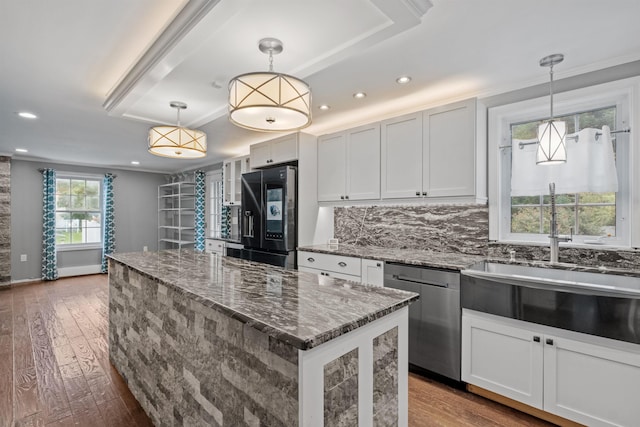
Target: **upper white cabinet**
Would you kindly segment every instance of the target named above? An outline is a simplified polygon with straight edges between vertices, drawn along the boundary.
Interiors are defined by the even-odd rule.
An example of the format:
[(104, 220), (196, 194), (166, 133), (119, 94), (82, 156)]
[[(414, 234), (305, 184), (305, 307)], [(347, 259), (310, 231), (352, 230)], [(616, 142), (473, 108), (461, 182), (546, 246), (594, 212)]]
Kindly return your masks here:
[(590, 426), (636, 426), (640, 417), (638, 398), (640, 383), (640, 345), (621, 342), (489, 315), (465, 310), (462, 317), (462, 380), (550, 413)]
[(464, 101), (439, 107), (418, 113), (399, 117), (382, 122), (381, 126), (382, 138), (382, 199), (429, 197), (447, 197), (470, 196), (475, 195), (476, 163), (476, 99)]
[(423, 156), (422, 125), (422, 112), (386, 120), (381, 123), (381, 149), (382, 153), (381, 166), (381, 192), (382, 198), (412, 198), (422, 196)]
[(250, 160), (252, 168), (258, 168), (298, 160), (298, 134), (295, 133), (281, 137), (260, 143), (254, 144), (250, 146)]
[(423, 180), (422, 191), (429, 197), (470, 196), (475, 195), (476, 127), (476, 99), (469, 100), (432, 109), (423, 112)]
[(228, 160), (223, 162), (223, 204), (226, 206), (240, 206), (241, 202), (241, 178), (242, 174), (250, 171), (251, 169), (249, 156), (243, 156)]
[(318, 140), (318, 201), (353, 200), (363, 200), (378, 199), (380, 195), (380, 127), (377, 123), (333, 134), (321, 136)]

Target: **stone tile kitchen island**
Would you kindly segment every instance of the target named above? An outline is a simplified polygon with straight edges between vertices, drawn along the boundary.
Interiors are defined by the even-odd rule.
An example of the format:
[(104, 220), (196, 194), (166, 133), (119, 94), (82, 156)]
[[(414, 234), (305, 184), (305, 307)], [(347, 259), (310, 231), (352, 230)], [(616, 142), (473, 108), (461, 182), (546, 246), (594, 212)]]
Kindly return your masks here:
[(393, 289), (370, 287), (350, 282), (227, 257), (182, 250), (117, 254), (111, 255), (109, 262), (109, 330), (110, 360), (125, 379), (132, 392), (157, 426), (190, 425), (235, 426), (318, 426), (347, 425), (376, 426), (407, 425), (407, 337), (408, 305), (418, 295)]

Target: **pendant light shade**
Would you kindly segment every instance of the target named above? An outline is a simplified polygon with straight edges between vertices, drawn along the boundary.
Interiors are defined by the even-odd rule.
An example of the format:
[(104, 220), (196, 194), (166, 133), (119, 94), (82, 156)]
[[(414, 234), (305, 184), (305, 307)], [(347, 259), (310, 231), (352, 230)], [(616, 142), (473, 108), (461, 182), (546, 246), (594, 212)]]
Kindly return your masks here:
[(540, 59), (540, 66), (550, 67), (550, 119), (538, 126), (538, 140), (537, 159), (536, 163), (539, 165), (550, 165), (564, 163), (567, 161), (567, 156), (565, 143), (566, 129), (566, 123), (563, 121), (554, 120), (553, 115), (553, 66), (563, 61), (564, 57), (562, 54), (554, 54)]
[(234, 77), (229, 84), (229, 118), (231, 122), (240, 127), (258, 131), (284, 131), (301, 129), (311, 124), (311, 92), (307, 83), (293, 76), (273, 72), (273, 55), (282, 52), (282, 44), (278, 39), (266, 38), (259, 41), (259, 47), (262, 52), (269, 54), (270, 62), (270, 70), (266, 72), (257, 72), (244, 74)]
[(177, 126), (157, 126), (150, 129), (148, 137), (148, 151), (152, 154), (164, 157), (183, 159), (192, 159), (205, 157), (207, 148), (206, 138), (206, 134), (202, 131), (185, 128), (180, 126), (180, 110), (188, 108), (186, 104), (179, 102), (171, 102), (170, 106), (177, 109)]
[(539, 125), (538, 130), (538, 139), (539, 143), (537, 153), (537, 164), (549, 165), (554, 164), (565, 163), (567, 158), (564, 140), (566, 133), (566, 123), (563, 121), (551, 120)]

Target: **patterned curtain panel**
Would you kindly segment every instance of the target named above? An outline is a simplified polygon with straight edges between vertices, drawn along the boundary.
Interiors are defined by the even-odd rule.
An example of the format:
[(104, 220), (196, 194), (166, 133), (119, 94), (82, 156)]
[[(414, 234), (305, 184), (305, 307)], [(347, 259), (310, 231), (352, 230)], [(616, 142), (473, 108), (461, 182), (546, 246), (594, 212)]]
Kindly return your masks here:
[(231, 216), (229, 207), (224, 205), (224, 186), (225, 178), (224, 174), (226, 169), (222, 168), (222, 179), (221, 192), (221, 196), (223, 203), (221, 210), (220, 237), (224, 239), (229, 238)]
[(205, 241), (206, 215), (205, 211), (206, 195), (206, 176), (205, 172), (199, 170), (195, 172), (195, 236), (194, 249), (199, 252), (204, 252), (205, 248)]
[(115, 251), (115, 236), (114, 213), (113, 181), (116, 176), (108, 172), (104, 177), (103, 182), (103, 219), (104, 223), (103, 234), (103, 245), (102, 258), (101, 273), (108, 273), (108, 261), (107, 256)]
[(54, 169), (42, 169), (43, 183), (43, 235), (42, 258), (42, 280), (54, 280), (58, 279), (57, 259), (56, 248), (56, 174)]

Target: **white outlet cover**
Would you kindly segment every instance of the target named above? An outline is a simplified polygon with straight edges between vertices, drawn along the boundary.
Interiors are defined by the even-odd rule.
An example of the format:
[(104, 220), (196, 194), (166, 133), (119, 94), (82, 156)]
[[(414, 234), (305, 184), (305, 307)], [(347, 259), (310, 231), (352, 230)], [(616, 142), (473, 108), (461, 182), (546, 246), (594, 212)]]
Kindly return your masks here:
[(20, 257), (20, 261), (22, 262), (26, 262), (27, 260), (27, 254), (21, 254)]

